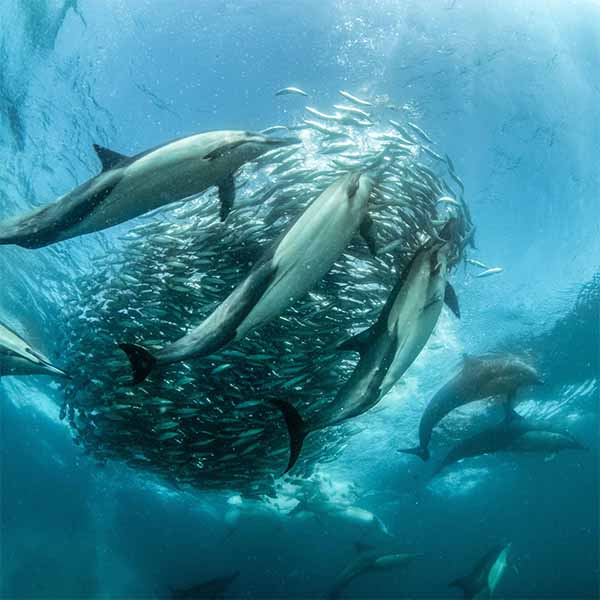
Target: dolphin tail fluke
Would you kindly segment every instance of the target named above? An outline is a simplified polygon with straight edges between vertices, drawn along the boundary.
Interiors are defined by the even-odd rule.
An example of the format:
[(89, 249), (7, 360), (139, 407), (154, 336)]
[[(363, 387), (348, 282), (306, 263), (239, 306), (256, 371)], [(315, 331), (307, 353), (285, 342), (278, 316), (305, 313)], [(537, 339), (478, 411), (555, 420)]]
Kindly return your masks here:
[(428, 449), (423, 447), (418, 446), (413, 448), (399, 449), (398, 451), (402, 453), (418, 456), (420, 458), (424, 461), (427, 461), (430, 457), (430, 453)]
[(291, 470), (297, 462), (301, 452), (304, 440), (309, 432), (304, 421), (299, 413), (293, 405), (286, 401), (278, 399), (273, 399), (269, 401), (282, 412), (288, 430), (290, 445), (290, 455), (288, 464), (283, 474)]
[(118, 345), (127, 355), (130, 361), (133, 372), (133, 383), (137, 384), (145, 380), (146, 378), (156, 365), (157, 360), (147, 349), (139, 345), (133, 344), (124, 343)]

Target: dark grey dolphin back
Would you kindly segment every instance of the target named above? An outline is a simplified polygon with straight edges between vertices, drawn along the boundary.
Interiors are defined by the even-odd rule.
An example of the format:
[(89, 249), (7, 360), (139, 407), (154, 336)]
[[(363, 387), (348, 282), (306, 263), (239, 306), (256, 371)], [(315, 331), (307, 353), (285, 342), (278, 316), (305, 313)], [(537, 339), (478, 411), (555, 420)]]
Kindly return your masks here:
[(121, 179), (120, 170), (102, 173), (77, 188), (57, 202), (47, 205), (15, 222), (4, 225), (0, 228), (0, 244), (15, 244), (25, 248), (32, 249), (43, 247), (59, 239), (61, 233), (68, 230), (79, 223), (95, 210), (111, 193)]

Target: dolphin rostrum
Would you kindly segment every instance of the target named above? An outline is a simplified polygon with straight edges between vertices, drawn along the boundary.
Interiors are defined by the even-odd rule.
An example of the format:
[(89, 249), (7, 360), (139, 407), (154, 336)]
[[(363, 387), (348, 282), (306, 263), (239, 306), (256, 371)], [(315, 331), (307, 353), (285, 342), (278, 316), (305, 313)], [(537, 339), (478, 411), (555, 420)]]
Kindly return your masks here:
[(218, 307), (200, 324), (183, 337), (153, 353), (138, 344), (120, 344), (130, 359), (134, 374), (134, 382), (139, 383), (158, 365), (164, 365), (214, 353), (229, 343), (240, 339), (277, 317), (305, 293), (326, 274), (343, 253), (353, 236), (359, 229), (372, 248), (372, 223), (367, 212), (373, 181), (365, 172), (353, 172), (340, 177), (306, 208), (290, 229), (259, 258), (248, 275)]
[[(338, 576), (329, 592), (328, 597), (332, 599), (338, 598), (349, 583), (359, 576), (371, 571), (388, 570), (396, 568), (403, 568), (407, 566), (419, 556), (418, 554), (405, 553), (401, 553), (389, 550), (385, 551), (371, 549), (365, 545), (368, 549), (361, 552), (358, 557), (347, 566)], [(357, 546), (360, 551), (362, 546)]]
[(508, 565), (508, 555), (511, 548), (511, 544), (505, 544), (496, 546), (482, 557), (477, 563), (469, 574), (453, 581), (448, 585), (451, 587), (457, 587), (462, 589), (465, 599), (485, 599), (493, 597), (494, 592)]
[(229, 587), (238, 577), (240, 573), (238, 570), (229, 575), (210, 579), (188, 588), (174, 589), (171, 590), (171, 598), (179, 600), (187, 599), (192, 600), (201, 599), (220, 600), (224, 599), (225, 593)]
[(445, 301), (458, 316), (459, 312), (455, 293), (446, 280), (450, 245), (444, 236), (449, 236), (452, 222), (441, 234), (444, 239), (432, 239), (419, 248), (403, 271), (387, 300), (377, 321), (371, 327), (340, 345), (339, 349), (360, 352), (360, 359), (351, 376), (338, 392), (332, 404), (332, 415), (317, 415), (315, 422), (305, 421), (291, 404), (282, 399), (270, 400), (284, 415), (290, 438), (290, 458), (285, 473), (292, 468), (299, 457), (304, 439), (310, 432), (326, 428), (362, 414), (377, 404), (394, 385), (416, 358), (428, 340), (437, 322)]
[(10, 375), (27, 375), (36, 374), (55, 375), (69, 378), (69, 376), (62, 370), (52, 365), (47, 357), (42, 353), (34, 348), (18, 334), (6, 325), (0, 322), (0, 377)]
[(198, 194), (213, 186), (217, 186), (221, 203), (220, 216), (223, 221), (232, 207), (235, 195), (234, 174), (242, 165), (277, 147), (299, 142), (295, 138), (285, 139), (270, 138), (260, 134), (241, 131), (213, 131), (180, 138), (131, 157), (94, 144), (95, 150), (102, 165), (102, 172), (50, 204), (37, 209), (25, 215), (0, 223), (0, 244), (14, 244), (27, 248), (38, 248), (116, 225), (160, 207)]
[(507, 396), (506, 410), (508, 418), (514, 414), (512, 406), (518, 388), (527, 385), (541, 384), (541, 380), (537, 371), (521, 359), (511, 354), (490, 355), (475, 357), (465, 356), (462, 370), (435, 394), (427, 406), (421, 418), (419, 428), (419, 447), (398, 450), (401, 452), (416, 455), (426, 461), (431, 456), (428, 447), (433, 430), (438, 423), (453, 410), (468, 403), (493, 396)]
[(433, 475), (437, 475), (447, 467), (465, 458), (474, 457), (499, 452), (514, 452), (523, 453), (528, 452), (545, 453), (549, 455), (553, 455), (562, 450), (575, 449), (586, 449), (584, 445), (568, 433), (530, 425), (522, 416), (501, 422), (457, 443), (437, 467)]

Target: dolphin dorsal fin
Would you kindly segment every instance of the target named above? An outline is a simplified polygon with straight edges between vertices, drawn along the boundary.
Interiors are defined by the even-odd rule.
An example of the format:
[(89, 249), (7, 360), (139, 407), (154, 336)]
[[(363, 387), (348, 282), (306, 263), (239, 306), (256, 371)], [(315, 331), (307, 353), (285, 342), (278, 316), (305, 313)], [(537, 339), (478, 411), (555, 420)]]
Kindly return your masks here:
[(109, 170), (113, 168), (119, 163), (129, 158), (127, 155), (121, 154), (105, 147), (101, 146), (97, 144), (93, 144), (93, 147), (102, 165), (102, 172)]

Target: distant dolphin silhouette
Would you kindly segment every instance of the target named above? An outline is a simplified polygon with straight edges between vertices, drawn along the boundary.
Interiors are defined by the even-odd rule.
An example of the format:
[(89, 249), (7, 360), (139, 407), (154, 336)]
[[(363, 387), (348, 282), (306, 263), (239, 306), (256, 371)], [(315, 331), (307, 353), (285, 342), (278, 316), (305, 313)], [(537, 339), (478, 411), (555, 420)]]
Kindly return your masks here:
[(506, 411), (509, 418), (515, 414), (512, 407), (518, 388), (527, 385), (540, 384), (541, 380), (537, 371), (521, 359), (511, 354), (501, 354), (497, 355), (485, 355), (478, 357), (465, 357), (462, 370), (435, 394), (427, 406), (421, 418), (419, 428), (419, 446), (400, 450), (399, 452), (415, 455), (426, 461), (431, 456), (428, 447), (433, 430), (438, 423), (453, 410), (468, 403), (493, 396), (506, 396)]
[(508, 565), (508, 555), (512, 544), (510, 544), (496, 546), (482, 557), (467, 576), (456, 579), (449, 584), (450, 587), (459, 587), (463, 592), (465, 599), (480, 599), (491, 598)]
[(583, 445), (568, 433), (556, 431), (530, 425), (522, 418), (516, 418), (496, 425), (486, 429), (456, 444), (448, 453), (435, 470), (434, 476), (450, 465), (469, 457), (474, 457), (497, 452), (533, 452), (553, 454), (563, 450), (572, 449), (586, 449)]
[(328, 594), (328, 598), (333, 599), (339, 598), (341, 594), (351, 581), (362, 575), (371, 571), (386, 570), (406, 567), (420, 555), (408, 553), (402, 553), (373, 549), (367, 546), (357, 546), (357, 549), (360, 553), (338, 576)]

